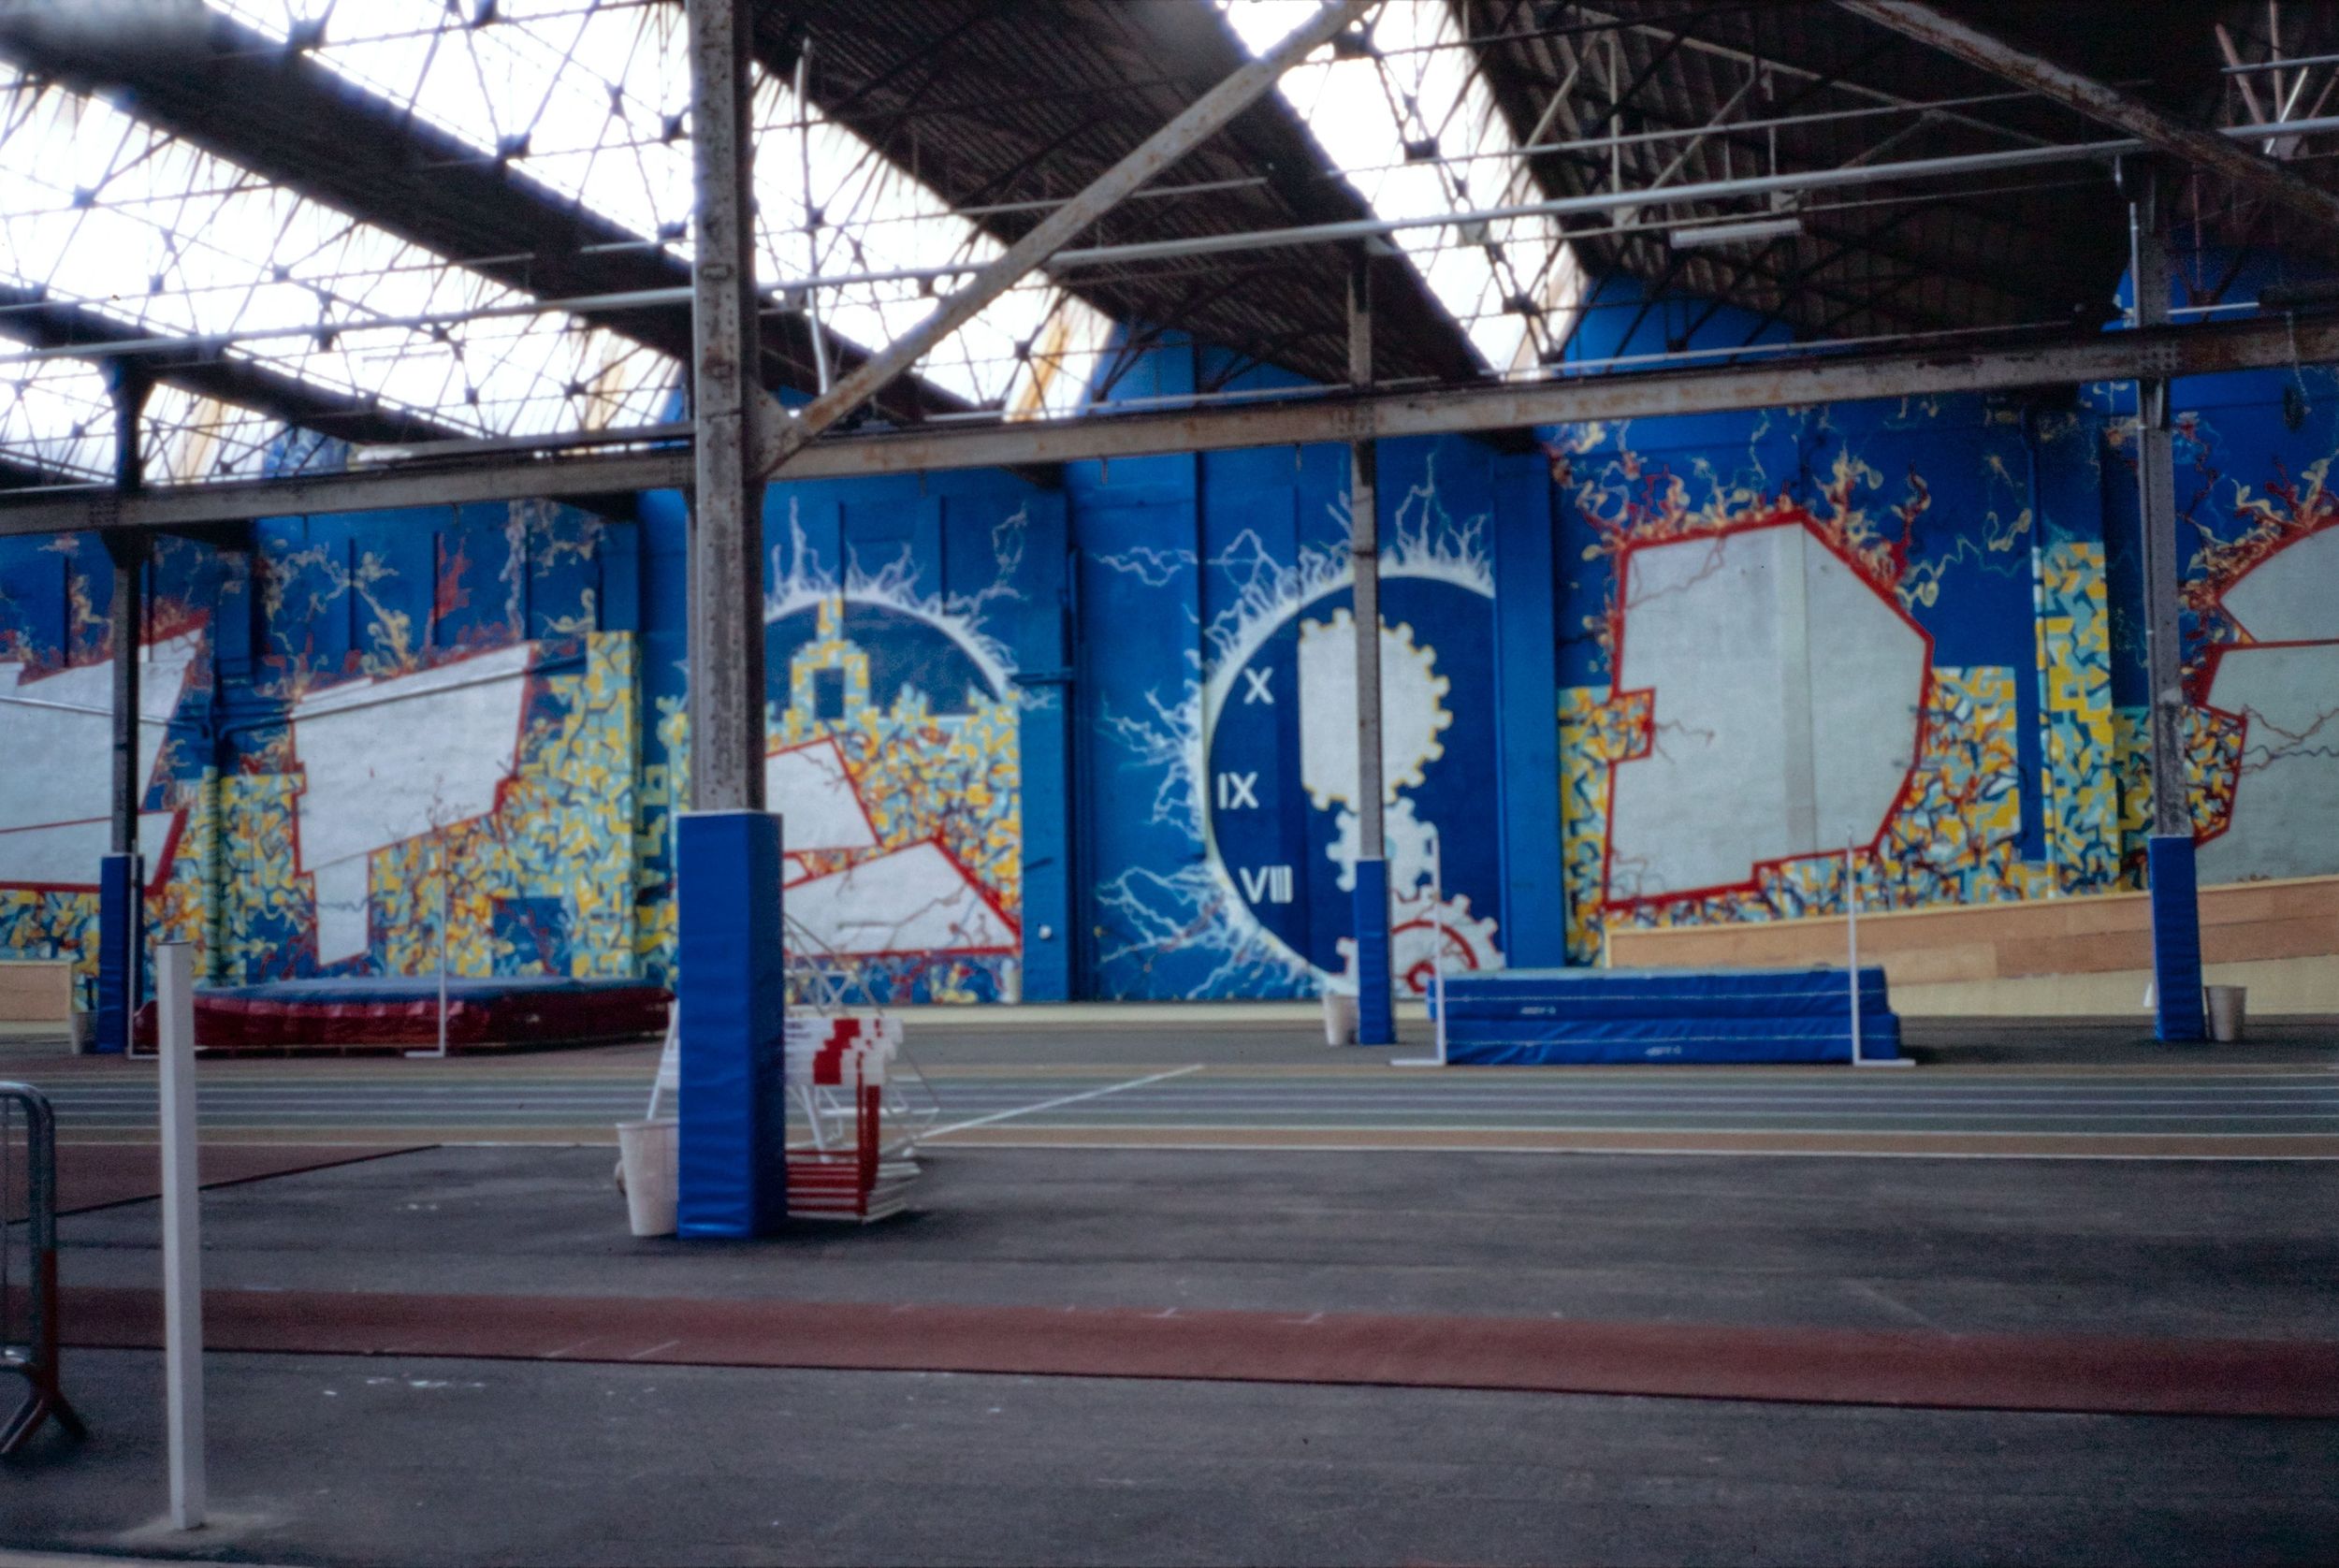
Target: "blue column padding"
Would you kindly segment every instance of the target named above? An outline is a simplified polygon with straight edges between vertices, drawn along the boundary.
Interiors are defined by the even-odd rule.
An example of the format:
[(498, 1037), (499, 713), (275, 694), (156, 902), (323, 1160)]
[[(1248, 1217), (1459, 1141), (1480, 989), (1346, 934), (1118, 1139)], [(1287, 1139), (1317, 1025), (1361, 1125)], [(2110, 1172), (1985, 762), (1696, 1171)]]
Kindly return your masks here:
[(1566, 963), (1566, 916), (1562, 842), (1554, 542), (1549, 468), (1545, 458), (1535, 457), (1501, 461), (1496, 471), (1494, 544), (1500, 835), (1502, 887), (1498, 937), (1508, 965), (1552, 968)]
[(108, 854), (100, 862), (99, 958), (93, 1044), (96, 1053), (123, 1053), (130, 1048), (132, 1024), (139, 1003), (142, 937), (142, 893), (138, 856)]
[(1016, 580), (1020, 603), (1014, 607), (1012, 645), (1018, 666), (1022, 846), (1022, 995), (1024, 1001), (1066, 1001), (1072, 995), (1074, 940), (1071, 810), (1073, 681), (1066, 503), (1063, 495), (1035, 495), (1021, 502), (1026, 524)]
[(1396, 1042), (1391, 988), (1388, 884), (1386, 861), (1359, 860), (1356, 866), (1354, 899), (1357, 970), (1359, 983), (1357, 1042), (1360, 1045), (1390, 1045)]
[(776, 815), (746, 811), (683, 813), (677, 834), (679, 1065), (677, 1234), (685, 1238), (748, 1238), (770, 1234), (785, 1218), (784, 965), (781, 933), (780, 820)]
[(2152, 835), (2147, 846), (2157, 1006), (2156, 1035), (2162, 1041), (2198, 1041), (2205, 1038), (2204, 1004), (2194, 838), (2188, 835)]

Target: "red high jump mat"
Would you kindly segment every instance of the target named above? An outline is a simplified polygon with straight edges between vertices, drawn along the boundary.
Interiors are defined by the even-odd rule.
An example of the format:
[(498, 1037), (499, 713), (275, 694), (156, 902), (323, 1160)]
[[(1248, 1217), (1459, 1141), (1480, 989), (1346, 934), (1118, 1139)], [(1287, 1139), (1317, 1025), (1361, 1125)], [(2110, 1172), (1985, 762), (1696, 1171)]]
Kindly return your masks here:
[[(440, 983), (436, 976), (327, 978), (198, 989), (194, 1001), (197, 1048), (208, 1053), (406, 1049), (437, 1043)], [(480, 978), (450, 977), (445, 982), (449, 1049), (478, 1050), (636, 1038), (663, 1033), (673, 997), (665, 989), (633, 980), (526, 976)], [(151, 1002), (138, 1013), (138, 1038), (142, 1051), (154, 1043), (154, 1012)]]

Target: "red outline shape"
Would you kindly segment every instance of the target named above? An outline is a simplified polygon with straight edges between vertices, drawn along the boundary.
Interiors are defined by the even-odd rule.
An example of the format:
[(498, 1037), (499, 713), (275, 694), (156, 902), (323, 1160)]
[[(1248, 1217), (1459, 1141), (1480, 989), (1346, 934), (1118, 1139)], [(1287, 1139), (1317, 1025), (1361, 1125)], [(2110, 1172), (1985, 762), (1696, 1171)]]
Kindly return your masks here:
[[(141, 650), (191, 634), (196, 639), (170, 717), (185, 699), (198, 671), (209, 663), (212, 646), (204, 635), (210, 615), (182, 608), (167, 622), (168, 632), (153, 632), (150, 612), (148, 634), (141, 638)], [(142, 897), (158, 897), (166, 891), (190, 808), (182, 804), (155, 812), (139, 811), (137, 816), (167, 815), (172, 819), (148, 882), (142, 887)], [(59, 883), (0, 881), (0, 891), (29, 893), (41, 895), (94, 893), (102, 891), (100, 882)], [(110, 649), (106, 659), (84, 665), (66, 663), (44, 668), (28, 660), (17, 661), (24, 673), (17, 680), (16, 690), (71, 671), (113, 661)], [(62, 820), (0, 830), (0, 839), (9, 834), (94, 822), (110, 822), (109, 817)], [(155, 788), (154, 772), (162, 767), (163, 756), (160, 749), (145, 781), (142, 795)], [(172, 718), (167, 717), (162, 723), (167, 732)]]
[[(1927, 718), (1935, 687), (1935, 640), (1900, 603), (1893, 584), (1880, 582), (1860, 561), (1823, 532), (1819, 521), (1806, 508), (1795, 506), (1709, 530), (1672, 535), (1634, 537), (1624, 542), (1613, 559), (1619, 602), (1612, 648), (1612, 683), (1609, 704), (1641, 691), (1649, 691), (1648, 733), (1653, 737), (1657, 708), (1653, 688), (1623, 689), (1620, 684), (1624, 651), (1630, 559), (1638, 550), (1728, 537), (1776, 527), (1800, 527), (1838, 559), (1922, 639), (1925, 660), (1918, 697), (1911, 762), (1865, 851), (1875, 856), (1911, 792), (1924, 760)], [(1763, 875), (1794, 861), (1835, 852), (1825, 849), (1751, 863), (1750, 878), (1743, 881), (1623, 898), (1612, 895), (1613, 823), (1618, 760), (1608, 761), (1608, 807), (1603, 847), (1602, 911), (1704, 900), (1732, 893), (1760, 893)], [(1645, 748), (1627, 761), (1647, 755)]]
[(938, 834), (908, 842), (811, 879), (848, 876), (855, 870), (925, 845), (931, 845), (1016, 938), (1014, 945), (983, 947), (956, 947), (878, 950), (873, 951), (836, 952), (835, 956), (843, 961), (895, 960), (980, 956), (1016, 956), (1020, 951), (1021, 922), (1008, 912), (991, 889), (951, 851)]
[[(522, 687), (512, 752), (512, 771), (498, 781), (487, 811), (444, 824), (445, 828), (495, 816), (506, 805), (510, 789), (516, 783), (530, 703), (537, 694), (531, 684), (538, 678), (540, 641), (523, 639), (492, 647), (468, 650), (400, 675), (357, 677), (366, 682), (384, 683), (446, 669), (520, 646), (528, 649), (528, 661), (514, 677)], [(364, 852), (369, 865), (366, 952), (326, 962), (316, 951), (314, 868), (306, 866), (303, 854), (298, 802), (307, 792), (306, 766), (300, 761), (294, 711), (301, 698), (287, 703), (284, 722), (292, 772), (275, 777), (298, 776), (300, 782), (292, 792), (292, 808), (289, 813), (296, 877), (310, 880), (311, 922), (307, 932), (310, 954), (320, 968), (370, 960), (372, 936), (370, 864), (371, 855), (392, 847), (387, 844)], [(334, 682), (317, 690), (327, 693), (351, 682)]]
[[(835, 753), (838, 768), (855, 806), (862, 815), (871, 841), (867, 848), (883, 849), (882, 836), (877, 829), (859, 787), (859, 783), (834, 733), (828, 733), (814, 739), (765, 752), (766, 773), (772, 759), (825, 747)], [(783, 842), (783, 852), (789, 854), (853, 852), (852, 849), (830, 849), (818, 847), (789, 851)]]

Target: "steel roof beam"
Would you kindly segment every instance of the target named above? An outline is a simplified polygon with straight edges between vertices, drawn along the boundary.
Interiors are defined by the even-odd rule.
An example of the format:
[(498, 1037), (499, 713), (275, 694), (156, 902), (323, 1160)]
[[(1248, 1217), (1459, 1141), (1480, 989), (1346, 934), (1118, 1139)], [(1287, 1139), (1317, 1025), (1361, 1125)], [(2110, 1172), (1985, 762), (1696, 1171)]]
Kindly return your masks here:
[[(1940, 394), (1977, 393), (2157, 376), (2172, 378), (2339, 361), (2339, 318), (2302, 318), (2106, 333), (1986, 347), (1928, 346), (1876, 353), (1801, 354), (1722, 368), (1572, 377), (1547, 381), (1230, 402), (1185, 410), (829, 436), (792, 457), (787, 477), (806, 479), (1043, 464), (1186, 452), (1529, 429), (1542, 426)], [(692, 480), (692, 453), (682, 443), (652, 452), (577, 457), (546, 457), (390, 466), (356, 472), (254, 482), (158, 486), (119, 503), (106, 486), (12, 499), (0, 494), (0, 535), (114, 526), (173, 528), (210, 521), (683, 487)]]
[[(361, 443), (407, 443), (457, 437), (464, 433), (455, 427), (381, 405), (377, 399), (335, 393), (250, 359), (214, 356), (197, 359), (158, 355), (132, 356), (154, 380), (182, 391), (256, 412), (325, 435)], [(0, 335), (42, 349), (91, 348), (94, 358), (107, 356), (105, 351), (145, 336), (144, 330), (76, 305), (51, 300), (42, 290), (0, 283)]]
[(1180, 160), (1274, 87), (1286, 70), (1361, 16), (1374, 0), (1325, 0), (1320, 8), (1268, 51), (1232, 72), (1029, 230), (901, 337), (843, 377), (799, 414), (787, 418), (772, 433), (762, 473), (768, 475), (877, 393), (1010, 287), (1035, 271), (1077, 236)]
[(2339, 196), (2313, 184), (2291, 170), (2237, 146), (2228, 136), (2186, 124), (2134, 96), (1966, 23), (1920, 0), (1837, 0), (1843, 8), (1880, 26), (1909, 36), (2127, 133), (2293, 211), (2331, 232), (2339, 232)]

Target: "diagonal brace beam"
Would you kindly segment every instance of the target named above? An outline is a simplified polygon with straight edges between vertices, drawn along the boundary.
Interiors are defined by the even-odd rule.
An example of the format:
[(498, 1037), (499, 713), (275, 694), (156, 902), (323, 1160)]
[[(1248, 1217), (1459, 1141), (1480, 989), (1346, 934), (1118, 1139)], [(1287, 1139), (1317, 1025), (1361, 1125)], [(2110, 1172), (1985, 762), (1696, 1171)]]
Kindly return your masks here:
[(1271, 49), (1231, 73), (1030, 231), (901, 338), (865, 362), (774, 432), (763, 455), (762, 477), (768, 477), (812, 442), (924, 356), (933, 347), (1134, 193), (1218, 132), (1273, 87), (1285, 71), (1362, 16), (1377, 0), (1326, 0), (1317, 12)]
[(1926, 0), (1837, 0), (1841, 7), (2124, 131), (2335, 232), (2339, 232), (2339, 196), (2211, 131), (2188, 125), (2129, 94), (2048, 60), (1947, 15)]

